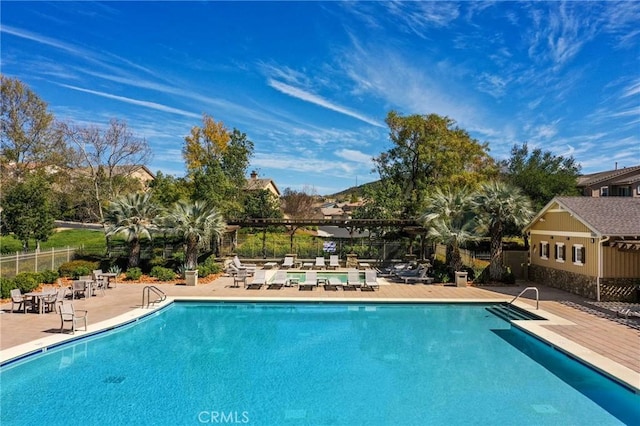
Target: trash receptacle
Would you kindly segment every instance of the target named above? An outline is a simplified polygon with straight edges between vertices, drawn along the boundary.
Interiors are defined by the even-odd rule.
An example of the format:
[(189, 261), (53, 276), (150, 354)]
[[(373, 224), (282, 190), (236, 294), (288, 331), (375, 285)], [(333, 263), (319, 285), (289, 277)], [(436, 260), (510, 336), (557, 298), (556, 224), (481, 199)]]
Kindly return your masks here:
[(466, 287), (467, 285), (467, 279), (468, 273), (465, 271), (456, 271), (455, 274), (455, 283), (457, 287)]

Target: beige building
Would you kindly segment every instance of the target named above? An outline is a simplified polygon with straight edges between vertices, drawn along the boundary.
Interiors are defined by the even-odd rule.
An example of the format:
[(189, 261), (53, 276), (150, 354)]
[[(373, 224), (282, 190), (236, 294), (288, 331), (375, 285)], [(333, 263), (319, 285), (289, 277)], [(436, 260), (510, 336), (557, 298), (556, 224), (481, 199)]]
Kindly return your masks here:
[(541, 210), (524, 230), (529, 237), (530, 244), (529, 257), (529, 279), (562, 289), (597, 300), (610, 301), (637, 301), (640, 284), (640, 198), (622, 197), (556, 197)]
[(265, 190), (269, 191), (279, 198), (281, 194), (275, 183), (272, 179), (266, 178), (262, 179), (258, 177), (257, 171), (252, 171), (250, 177), (246, 182), (245, 190), (250, 191)]
[(577, 185), (584, 196), (593, 197), (599, 197), (616, 196), (640, 198), (640, 166), (629, 167), (579, 176)]

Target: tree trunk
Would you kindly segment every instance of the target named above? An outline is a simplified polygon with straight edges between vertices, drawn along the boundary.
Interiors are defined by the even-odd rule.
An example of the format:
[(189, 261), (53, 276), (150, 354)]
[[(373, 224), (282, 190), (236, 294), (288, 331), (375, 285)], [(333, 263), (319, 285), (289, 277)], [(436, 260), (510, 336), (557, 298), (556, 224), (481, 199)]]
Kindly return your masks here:
[(450, 263), (451, 272), (460, 271), (463, 269), (464, 265), (462, 261), (459, 246), (456, 239), (452, 244), (451, 258)]
[(502, 279), (503, 268), (502, 249), (502, 222), (497, 222), (491, 225), (490, 232), (491, 238), (490, 253), (491, 257), (489, 271), (490, 280), (498, 281)]
[(187, 237), (185, 253), (186, 269), (189, 270), (195, 270), (197, 267), (198, 245), (197, 238), (192, 236)]
[(141, 249), (140, 240), (136, 238), (130, 241), (130, 250), (128, 263), (129, 268), (136, 267), (139, 265)]

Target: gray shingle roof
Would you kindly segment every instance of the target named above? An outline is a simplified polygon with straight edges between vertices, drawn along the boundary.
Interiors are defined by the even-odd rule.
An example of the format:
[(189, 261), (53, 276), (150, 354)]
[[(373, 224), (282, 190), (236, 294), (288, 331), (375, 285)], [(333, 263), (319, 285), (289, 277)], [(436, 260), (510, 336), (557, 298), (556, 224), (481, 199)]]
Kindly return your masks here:
[(622, 197), (556, 197), (555, 200), (563, 207), (570, 211), (572, 214), (601, 235), (610, 236), (640, 236), (640, 198)]
[(635, 166), (601, 172), (585, 175), (578, 177), (578, 186), (581, 187), (591, 186), (600, 182), (614, 178), (618, 176), (626, 176), (634, 173), (640, 171), (640, 164), (639, 166)]

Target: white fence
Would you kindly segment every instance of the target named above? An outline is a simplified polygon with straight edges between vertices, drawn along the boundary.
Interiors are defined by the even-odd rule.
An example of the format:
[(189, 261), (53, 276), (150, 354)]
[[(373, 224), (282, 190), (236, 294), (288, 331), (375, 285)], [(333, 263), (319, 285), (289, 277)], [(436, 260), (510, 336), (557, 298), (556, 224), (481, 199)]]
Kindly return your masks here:
[(56, 270), (63, 263), (72, 260), (77, 248), (68, 247), (66, 248), (52, 248), (47, 251), (38, 250), (31, 252), (18, 252), (14, 255), (7, 255), (0, 257), (0, 277), (11, 278), (22, 272), (38, 272), (46, 270)]

